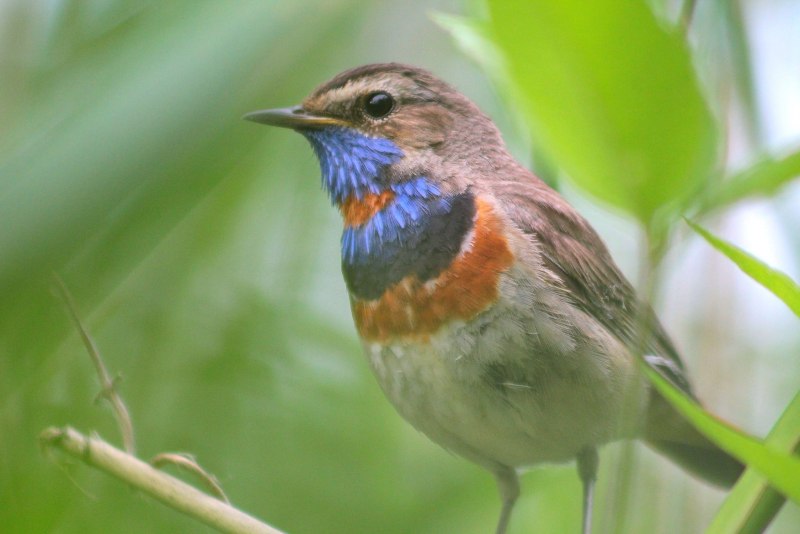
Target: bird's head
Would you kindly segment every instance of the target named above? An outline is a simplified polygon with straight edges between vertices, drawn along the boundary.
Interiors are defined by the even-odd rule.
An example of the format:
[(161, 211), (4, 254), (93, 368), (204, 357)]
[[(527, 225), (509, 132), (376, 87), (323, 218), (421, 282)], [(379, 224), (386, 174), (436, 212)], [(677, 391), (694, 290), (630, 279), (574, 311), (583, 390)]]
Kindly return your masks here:
[(394, 63), (361, 66), (344, 72), (320, 86), (297, 107), (257, 111), (244, 116), (248, 120), (271, 125), (291, 128), (303, 134), (311, 143), (320, 161), (323, 183), (333, 202), (341, 207), (349, 200), (362, 200), (368, 194), (379, 194), (423, 177), (431, 188), (447, 193), (461, 193), (471, 185), (459, 180), (458, 166), (467, 166), (474, 172), (486, 164), (486, 151), (496, 147), (502, 150), (502, 142), (496, 128), (473, 103), (450, 86), (423, 69)]

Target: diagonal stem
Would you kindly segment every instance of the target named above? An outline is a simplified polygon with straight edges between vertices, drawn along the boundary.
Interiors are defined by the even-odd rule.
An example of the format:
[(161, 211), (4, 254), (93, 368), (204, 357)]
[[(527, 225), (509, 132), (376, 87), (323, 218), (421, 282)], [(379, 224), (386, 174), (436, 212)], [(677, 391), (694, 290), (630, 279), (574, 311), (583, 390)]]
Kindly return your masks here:
[(122, 438), (125, 451), (131, 454), (135, 454), (135, 445), (132, 421), (128, 410), (122, 399), (116, 390), (115, 380), (110, 375), (101, 357), (97, 346), (80, 319), (75, 301), (63, 280), (58, 274), (54, 273), (53, 277), (69, 314), (77, 329), (93, 363), (101, 384), (101, 391), (99, 396), (105, 399), (111, 404)]

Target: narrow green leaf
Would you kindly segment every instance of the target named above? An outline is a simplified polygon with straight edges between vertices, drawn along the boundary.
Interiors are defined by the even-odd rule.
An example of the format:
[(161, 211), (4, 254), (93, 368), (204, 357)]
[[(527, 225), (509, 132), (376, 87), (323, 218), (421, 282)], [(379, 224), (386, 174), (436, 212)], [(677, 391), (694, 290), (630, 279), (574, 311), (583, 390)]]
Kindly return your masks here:
[(710, 414), (647, 365), (643, 364), (644, 371), (650, 380), (662, 395), (701, 432), (719, 447), (766, 477), (774, 487), (796, 502), (800, 503), (800, 459), (785, 453), (773, 445), (765, 443), (735, 428)]
[(692, 229), (699, 234), (716, 249), (721, 252), (731, 260), (745, 273), (763, 286), (783, 301), (796, 315), (800, 316), (800, 286), (784, 273), (772, 268), (753, 256), (732, 244), (715, 236), (697, 224), (687, 220)]
[[(753, 469), (748, 469), (728, 496), (705, 534), (724, 534), (732, 532), (743, 533), (759, 533), (765, 530), (785, 501), (783, 496), (770, 487), (766, 479)], [(797, 393), (766, 439), (766, 443), (770, 446), (787, 453), (797, 453), (800, 446), (800, 393)]]
[(687, 201), (712, 173), (716, 157), (717, 127), (700, 91), (687, 46), (679, 32), (660, 25), (645, 3), (608, 0), (579, 3), (547, 0), (489, 1), (493, 34), (508, 63), (509, 72), (524, 98), (523, 105), (535, 138), (577, 184), (599, 198), (632, 213), (644, 222), (651, 222), (656, 211), (666, 205), (675, 206)]
[(706, 209), (714, 208), (731, 204), (745, 198), (757, 196), (768, 196), (776, 193), (779, 189), (800, 176), (800, 150), (780, 158), (766, 157), (751, 167), (735, 175), (720, 184), (717, 192), (713, 194), (707, 204)]

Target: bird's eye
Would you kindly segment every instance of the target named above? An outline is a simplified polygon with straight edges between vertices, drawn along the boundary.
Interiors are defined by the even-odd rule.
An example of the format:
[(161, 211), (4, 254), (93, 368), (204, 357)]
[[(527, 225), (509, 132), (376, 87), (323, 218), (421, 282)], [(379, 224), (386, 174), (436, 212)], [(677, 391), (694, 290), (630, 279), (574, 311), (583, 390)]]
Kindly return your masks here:
[(382, 118), (389, 114), (394, 107), (395, 102), (391, 95), (382, 91), (381, 91), (368, 94), (364, 101), (364, 111), (371, 117), (377, 119)]

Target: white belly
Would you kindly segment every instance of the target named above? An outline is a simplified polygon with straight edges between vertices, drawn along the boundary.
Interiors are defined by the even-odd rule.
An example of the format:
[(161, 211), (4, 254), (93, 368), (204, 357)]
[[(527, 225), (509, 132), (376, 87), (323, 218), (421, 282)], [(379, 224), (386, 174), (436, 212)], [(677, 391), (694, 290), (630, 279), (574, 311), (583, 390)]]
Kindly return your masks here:
[[(425, 342), (364, 343), (372, 368), (386, 395), (405, 419), (440, 445), (483, 465), (498, 464), (519, 467), (545, 462), (569, 461), (585, 446), (601, 444), (636, 432), (643, 411), (646, 385), (637, 372), (633, 361), (615, 341), (608, 339), (609, 347), (620, 351), (620, 355), (592, 352), (573, 343), (567, 334), (531, 314), (521, 317), (519, 308), (497, 305), (468, 323), (450, 323)], [(634, 409), (624, 411), (625, 382), (630, 378)], [(572, 347), (565, 352), (549, 351), (548, 346)]]

